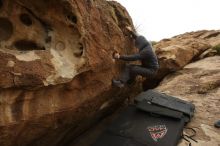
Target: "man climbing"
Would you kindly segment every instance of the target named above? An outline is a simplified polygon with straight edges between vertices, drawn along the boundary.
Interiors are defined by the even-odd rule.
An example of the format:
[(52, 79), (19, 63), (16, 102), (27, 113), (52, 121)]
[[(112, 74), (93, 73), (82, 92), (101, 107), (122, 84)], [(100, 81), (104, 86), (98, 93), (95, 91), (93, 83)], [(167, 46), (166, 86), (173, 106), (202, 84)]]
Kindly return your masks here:
[(121, 78), (118, 80), (113, 79), (113, 85), (117, 86), (121, 88), (122, 86), (123, 88), (126, 83), (130, 83), (136, 79), (134, 78), (138, 75), (140, 75), (144, 77), (151, 78), (155, 75), (159, 67), (158, 60), (153, 50), (152, 45), (148, 42), (144, 36), (138, 35), (133, 31), (132, 31), (131, 27), (127, 27), (128, 30), (131, 34), (135, 41), (135, 45), (137, 49), (138, 47), (139, 52), (137, 54), (129, 55), (121, 55), (117, 52), (113, 54), (114, 59), (122, 60), (127, 61), (137, 61), (137, 60), (141, 61), (141, 65), (127, 64), (123, 73), (122, 74)]

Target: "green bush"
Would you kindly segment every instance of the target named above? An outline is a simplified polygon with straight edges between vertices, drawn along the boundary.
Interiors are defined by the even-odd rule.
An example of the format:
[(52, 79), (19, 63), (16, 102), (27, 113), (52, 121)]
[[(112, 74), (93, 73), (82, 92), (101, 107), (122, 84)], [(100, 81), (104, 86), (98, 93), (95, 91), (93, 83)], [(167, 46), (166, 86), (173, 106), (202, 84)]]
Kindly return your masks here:
[(155, 41), (151, 41), (152, 46), (156, 45), (158, 43)]
[(212, 49), (217, 51), (217, 54), (220, 55), (220, 44), (217, 45), (212, 48)]

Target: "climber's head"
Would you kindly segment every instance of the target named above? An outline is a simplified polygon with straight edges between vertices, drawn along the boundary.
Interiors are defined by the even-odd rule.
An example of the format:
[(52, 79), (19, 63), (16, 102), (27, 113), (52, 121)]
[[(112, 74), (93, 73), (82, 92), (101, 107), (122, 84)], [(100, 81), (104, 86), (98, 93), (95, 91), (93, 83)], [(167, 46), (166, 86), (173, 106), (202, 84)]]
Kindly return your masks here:
[(140, 35), (141, 36), (137, 36), (135, 40), (135, 44), (136, 48), (139, 48), (137, 49), (141, 50), (148, 46), (149, 45), (151, 44), (146, 40), (146, 38), (145, 37)]
[(130, 34), (131, 34), (132, 38), (136, 39), (136, 38), (138, 35), (135, 30), (133, 30), (131, 26), (127, 26), (126, 28)]

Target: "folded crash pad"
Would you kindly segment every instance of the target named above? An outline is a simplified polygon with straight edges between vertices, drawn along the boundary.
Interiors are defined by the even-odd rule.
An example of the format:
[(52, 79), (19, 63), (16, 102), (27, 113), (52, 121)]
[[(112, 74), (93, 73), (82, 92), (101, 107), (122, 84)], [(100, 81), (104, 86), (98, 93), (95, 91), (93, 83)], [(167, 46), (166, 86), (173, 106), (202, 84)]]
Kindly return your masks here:
[(193, 117), (195, 106), (191, 103), (179, 99), (175, 97), (159, 93), (153, 90), (149, 90), (151, 91), (144, 92), (137, 96), (135, 100), (136, 104), (128, 106), (125, 110), (121, 112), (118, 118), (110, 125), (106, 129), (100, 136), (92, 146), (176, 146), (181, 138), (183, 129), (186, 123), (189, 122), (191, 117)]

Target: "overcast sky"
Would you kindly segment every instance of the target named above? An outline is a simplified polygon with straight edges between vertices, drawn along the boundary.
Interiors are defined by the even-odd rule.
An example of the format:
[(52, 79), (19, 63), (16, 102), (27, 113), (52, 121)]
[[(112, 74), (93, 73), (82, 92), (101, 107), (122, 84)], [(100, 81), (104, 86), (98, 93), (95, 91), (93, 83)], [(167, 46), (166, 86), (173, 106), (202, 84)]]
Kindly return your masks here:
[(173, 36), (187, 32), (205, 29), (209, 30), (214, 29), (220, 29), (220, 0), (115, 0), (123, 5), (127, 9), (133, 20), (134, 24), (137, 28), (137, 31), (147, 37), (148, 40), (154, 41), (158, 41), (164, 38), (169, 38)]

